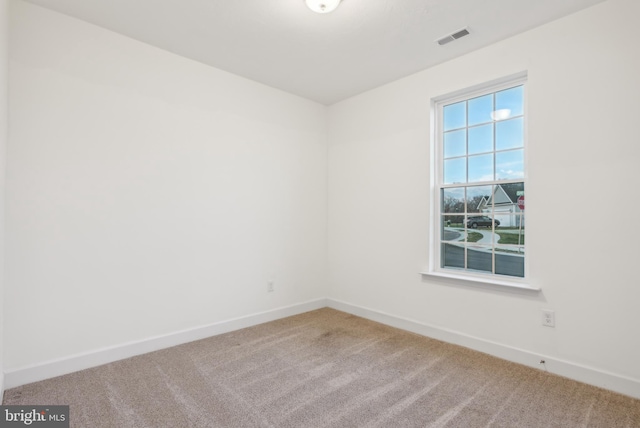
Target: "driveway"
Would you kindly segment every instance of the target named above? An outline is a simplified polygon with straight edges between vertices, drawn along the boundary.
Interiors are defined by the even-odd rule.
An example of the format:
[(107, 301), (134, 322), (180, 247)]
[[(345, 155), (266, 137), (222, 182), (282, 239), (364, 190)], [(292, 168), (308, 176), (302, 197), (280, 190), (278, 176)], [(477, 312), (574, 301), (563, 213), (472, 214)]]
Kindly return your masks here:
[[(481, 239), (473, 243), (469, 243), (469, 246), (473, 246), (474, 244), (491, 246), (495, 246), (495, 248), (509, 249), (513, 249), (513, 247), (498, 244), (500, 237), (500, 233), (495, 233), (490, 230), (470, 229), (470, 231), (478, 233), (482, 235)], [(451, 228), (445, 227), (444, 234), (444, 241), (455, 242), (465, 241), (467, 234), (463, 229)], [(502, 233), (511, 233), (506, 231)]]
[[(444, 234), (444, 240), (449, 241), (464, 241), (468, 233), (463, 230), (455, 228), (451, 228), (445, 227)], [(490, 245), (492, 244), (492, 237), (496, 244), (500, 238), (500, 236), (490, 231), (481, 230), (475, 229), (471, 229), (470, 231), (482, 234), (482, 239), (474, 243)]]

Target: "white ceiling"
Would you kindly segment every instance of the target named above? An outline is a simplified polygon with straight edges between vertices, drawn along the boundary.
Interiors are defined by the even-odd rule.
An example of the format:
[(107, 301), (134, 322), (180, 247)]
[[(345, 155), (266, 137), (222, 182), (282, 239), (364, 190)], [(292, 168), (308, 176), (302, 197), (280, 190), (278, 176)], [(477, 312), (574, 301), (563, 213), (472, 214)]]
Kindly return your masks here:
[[(604, 0), (343, 0), (337, 10), (329, 14), (317, 14), (310, 11), (303, 0), (27, 0), (33, 3), (78, 18), (183, 56), (327, 105), (424, 69), (600, 2)], [(467, 26), (471, 35), (443, 46), (438, 45), (434, 40)]]

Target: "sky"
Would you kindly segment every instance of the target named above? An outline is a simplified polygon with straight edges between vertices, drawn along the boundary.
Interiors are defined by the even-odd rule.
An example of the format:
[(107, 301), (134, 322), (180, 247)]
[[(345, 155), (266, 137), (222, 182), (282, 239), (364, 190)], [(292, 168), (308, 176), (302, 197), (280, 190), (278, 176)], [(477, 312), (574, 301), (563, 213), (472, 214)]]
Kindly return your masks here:
[(448, 105), (443, 107), (443, 154), (444, 160), (443, 184), (483, 182), (488, 181), (524, 178), (524, 104), (523, 100), (524, 90), (523, 85)]

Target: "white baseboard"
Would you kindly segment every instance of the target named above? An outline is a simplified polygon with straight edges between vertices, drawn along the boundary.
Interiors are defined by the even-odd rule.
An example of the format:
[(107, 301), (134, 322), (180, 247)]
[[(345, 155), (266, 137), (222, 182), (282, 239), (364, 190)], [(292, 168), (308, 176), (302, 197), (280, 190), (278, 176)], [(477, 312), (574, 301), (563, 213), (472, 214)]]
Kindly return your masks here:
[(321, 308), (328, 306), (325, 298), (314, 300), (241, 317), (164, 335), (75, 355), (38, 364), (7, 371), (4, 374), (4, 388), (8, 389), (30, 383), (117, 361), (123, 359), (229, 332)]
[[(538, 354), (506, 345), (467, 335), (451, 330), (445, 329), (363, 307), (332, 299), (327, 299), (327, 306), (331, 308), (397, 328), (446, 342), (462, 346), (517, 363), (539, 369), (545, 369), (549, 372), (578, 381), (613, 391), (636, 398), (640, 398), (640, 380), (630, 378), (545, 355)], [(545, 361), (544, 366), (539, 365), (540, 359)]]
[(101, 365), (142, 354), (248, 327), (321, 308), (328, 307), (418, 334), (479, 351), (513, 362), (540, 369), (539, 361), (543, 358), (548, 372), (640, 399), (640, 380), (626, 377), (545, 355), (539, 354), (471, 336), (371, 309), (332, 299), (321, 299), (315, 300), (223, 321), (208, 325), (107, 348), (7, 371), (4, 375), (4, 381), (0, 378), (0, 388), (7, 389)]

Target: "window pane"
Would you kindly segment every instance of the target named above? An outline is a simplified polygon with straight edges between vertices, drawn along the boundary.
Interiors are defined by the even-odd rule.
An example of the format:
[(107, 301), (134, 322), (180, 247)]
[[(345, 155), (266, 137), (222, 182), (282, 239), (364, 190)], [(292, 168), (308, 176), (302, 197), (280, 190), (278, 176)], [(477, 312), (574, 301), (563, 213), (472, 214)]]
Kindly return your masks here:
[(463, 242), (465, 238), (464, 219), (464, 215), (442, 215), (441, 236), (442, 241)]
[(505, 109), (510, 109), (510, 117), (516, 116), (523, 115), (524, 111), (523, 104), (523, 86), (518, 86), (513, 88), (502, 91), (496, 93), (496, 110)]
[(490, 124), (476, 127), (469, 128), (469, 154), (475, 154), (489, 152), (493, 150), (493, 124)]
[(496, 185), (493, 202), (495, 205), (496, 212), (514, 212), (518, 210), (517, 205), (518, 197), (524, 194), (524, 183), (520, 182), (521, 183), (505, 183)]
[(444, 131), (447, 131), (464, 127), (466, 126), (466, 102), (465, 101), (449, 105), (444, 107), (443, 111), (444, 115)]
[(524, 277), (524, 254), (517, 254), (517, 246), (513, 253), (509, 253), (501, 251), (497, 251), (495, 256), (496, 266), (496, 274), (506, 275), (518, 277)]
[(512, 148), (523, 147), (523, 142), (524, 131), (523, 122), (523, 118), (517, 118), (515, 119), (505, 120), (496, 123), (496, 150), (503, 150)]
[(491, 213), (484, 213), (476, 214), (472, 213), (467, 217), (466, 223), (467, 229), (481, 229), (480, 233), (482, 236), (478, 240), (474, 241), (483, 244), (491, 245), (493, 242), (498, 240), (498, 237), (494, 236), (491, 232), (493, 229), (494, 221), (497, 226), (498, 222), (493, 217)]
[(490, 246), (475, 245), (467, 247), (467, 269), (486, 272), (492, 273), (492, 267), (492, 258), (493, 254)]
[(464, 156), (466, 153), (466, 129), (461, 130), (448, 132), (444, 134), (444, 157), (448, 158), (460, 156)]
[(463, 214), (465, 210), (464, 202), (465, 202), (465, 187), (458, 187), (456, 188), (442, 189), (442, 213), (459, 213)]
[(506, 252), (520, 251), (519, 247), (513, 248), (510, 246), (521, 246), (525, 245), (525, 219), (524, 212), (519, 210), (517, 206), (511, 206), (507, 211), (506, 207), (501, 211), (496, 211), (496, 220), (500, 221), (500, 227), (498, 232), (499, 236), (498, 245), (498, 250), (502, 250)]
[(496, 179), (501, 180), (520, 178), (524, 178), (524, 152), (522, 149), (516, 150), (496, 153)]
[[(507, 244), (514, 245), (525, 245), (525, 229), (513, 225), (519, 220), (519, 214), (512, 214), (510, 219), (504, 215), (500, 216), (496, 215), (496, 220), (500, 221), (500, 226), (498, 243), (501, 249), (508, 250), (511, 249), (505, 245)], [(511, 220), (511, 226), (509, 226), (509, 220)]]
[(447, 184), (458, 183), (462, 183), (466, 182), (466, 158), (455, 158), (457, 159), (444, 160), (444, 183)]
[(469, 175), (468, 182), (488, 181), (494, 179), (493, 168), (493, 154), (485, 154), (487, 155), (469, 156)]
[(468, 228), (466, 230), (466, 242), (471, 243), (477, 243), (482, 241), (484, 237), (484, 233)]
[(468, 126), (471, 126), (492, 121), (491, 113), (493, 112), (493, 94), (489, 94), (484, 96), (468, 100)]
[(463, 246), (452, 244), (446, 244), (442, 243), (441, 246), (441, 267), (464, 268), (465, 266), (465, 262), (464, 258), (465, 250)]
[(491, 196), (491, 190), (492, 186), (471, 186), (467, 188), (467, 212), (471, 213), (490, 212), (491, 210), (490, 202)]

